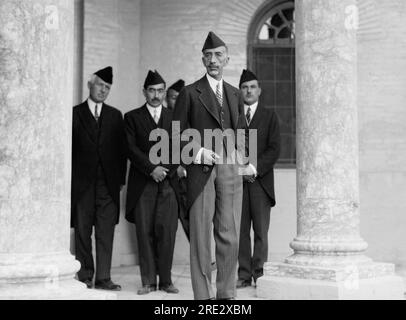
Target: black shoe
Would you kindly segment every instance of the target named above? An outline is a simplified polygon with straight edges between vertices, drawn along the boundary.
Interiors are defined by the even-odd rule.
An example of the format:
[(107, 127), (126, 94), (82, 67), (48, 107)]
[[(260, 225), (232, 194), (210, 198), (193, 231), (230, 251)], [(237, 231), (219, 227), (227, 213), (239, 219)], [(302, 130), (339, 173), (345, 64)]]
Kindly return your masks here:
[(251, 286), (251, 280), (248, 280), (238, 279), (236, 287), (238, 288), (236, 289), (243, 288)]
[(106, 290), (119, 291), (121, 290), (121, 286), (112, 282), (109, 278), (108, 280), (96, 280), (95, 285), (95, 289), (101, 289)]
[(154, 291), (156, 291), (156, 285), (143, 285), (142, 288), (137, 291), (137, 294), (140, 295), (144, 295)]
[(253, 275), (254, 285), (256, 287), (257, 280), (264, 275), (263, 273), (263, 269), (261, 269)]
[(91, 289), (93, 286), (92, 280), (90, 279), (86, 279), (84, 280), (79, 280), (84, 283), (85, 283), (88, 289)]
[(161, 286), (160, 284), (159, 289), (160, 290), (161, 290), (171, 294), (175, 294), (179, 293), (179, 290), (172, 284), (168, 284), (170, 285), (165, 285)]

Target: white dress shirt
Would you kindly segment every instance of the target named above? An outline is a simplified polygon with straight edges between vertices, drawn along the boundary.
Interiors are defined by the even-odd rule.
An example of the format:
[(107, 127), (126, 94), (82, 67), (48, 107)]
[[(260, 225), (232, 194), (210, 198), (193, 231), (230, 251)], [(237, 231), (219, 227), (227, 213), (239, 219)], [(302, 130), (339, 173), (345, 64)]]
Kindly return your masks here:
[(246, 116), (248, 108), (250, 108), (250, 118), (252, 123), (252, 120), (257, 109), (258, 105), (258, 100), (257, 102), (249, 106), (245, 104), (244, 105), (244, 115)]
[(157, 107), (153, 107), (151, 106), (147, 103), (146, 105), (148, 110), (150, 113), (152, 118), (154, 119), (154, 115), (156, 111), (156, 113), (158, 118), (158, 123), (161, 116), (162, 108), (162, 103), (161, 105)]
[[(244, 105), (244, 115), (246, 120), (246, 114), (249, 107), (250, 109), (250, 122), (252, 122), (252, 120), (257, 109), (258, 105), (258, 101), (253, 104), (249, 106), (245, 104)], [(248, 166), (249, 166), (253, 169), (255, 178), (257, 176), (257, 172), (256, 168), (253, 164), (249, 163)]]
[[(216, 94), (217, 85), (220, 84), (220, 87), (223, 93), (223, 78), (222, 78), (219, 80), (217, 80), (206, 73), (206, 76), (210, 86), (214, 93)], [(223, 94), (222, 95), (223, 97)]]
[[(91, 112), (93, 116), (94, 118), (95, 116), (95, 110), (96, 102), (95, 102), (89, 97), (87, 100), (88, 105)], [(103, 103), (97, 103), (98, 115), (100, 117), (102, 109)]]
[[(208, 74), (206, 72), (206, 77), (213, 92), (214, 92), (215, 95), (217, 90), (217, 85), (220, 84), (220, 87), (222, 91), (222, 97), (223, 95), (223, 78), (222, 78), (219, 80), (217, 80), (212, 77)], [(204, 148), (202, 147), (198, 152), (196, 157), (194, 161), (195, 164), (201, 164), (201, 155), (203, 151)]]

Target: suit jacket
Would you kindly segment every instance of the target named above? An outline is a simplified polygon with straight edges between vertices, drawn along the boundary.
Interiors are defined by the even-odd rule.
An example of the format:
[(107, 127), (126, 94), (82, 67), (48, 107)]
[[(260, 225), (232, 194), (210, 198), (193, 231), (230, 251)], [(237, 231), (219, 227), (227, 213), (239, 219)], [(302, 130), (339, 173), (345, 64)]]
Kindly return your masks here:
[(273, 167), (279, 157), (280, 151), (280, 134), (278, 118), (273, 109), (264, 107), (259, 103), (256, 111), (248, 127), (250, 129), (257, 129), (257, 164), (256, 168), (258, 174), (256, 179), (260, 184), (270, 198), (272, 208), (275, 204), (274, 177)]
[[(151, 162), (149, 158), (150, 149), (158, 142), (149, 140), (150, 132), (158, 127), (148, 111), (146, 104), (141, 107), (133, 110), (124, 115), (125, 129), (128, 147), (128, 153), (131, 164), (129, 173), (126, 203), (126, 220), (132, 223), (135, 223), (132, 211), (135, 207), (148, 181), (152, 181), (151, 173), (158, 165)], [(166, 108), (162, 107), (161, 117), (159, 123), (161, 128), (171, 134), (172, 111)], [(172, 166), (169, 158), (169, 163), (158, 164), (170, 170), (166, 179), (171, 179), (176, 172), (176, 166)]]
[[(72, 149), (72, 181), (71, 204), (71, 225), (73, 226), (75, 222), (75, 207), (81, 196), (86, 189), (95, 182), (98, 164), (100, 162), (104, 172), (107, 186), (111, 196), (120, 211), (120, 186), (125, 185), (126, 169), (126, 142), (125, 138), (123, 117), (121, 112), (115, 108), (106, 104), (103, 105), (99, 120), (99, 134), (97, 137), (97, 125), (86, 101), (81, 104), (73, 107)], [(119, 214), (117, 218), (116, 224), (119, 220)]]
[[(179, 139), (178, 135), (186, 129), (191, 128), (196, 129), (199, 133), (202, 139), (201, 146), (204, 146), (204, 129), (222, 129), (219, 117), (218, 106), (213, 101), (211, 92), (213, 92), (205, 75), (204, 77), (194, 83), (183, 88), (178, 96), (175, 107), (173, 119), (180, 122), (180, 133), (176, 132), (173, 133), (173, 139)], [(203, 189), (211, 173), (213, 166), (200, 165), (192, 163), (188, 165), (183, 164), (187, 171), (187, 209), (189, 210), (191, 206)], [(223, 85), (224, 95), (228, 102), (230, 113), (232, 128), (237, 137), (237, 129), (247, 128), (244, 116), (244, 111), (242, 98), (238, 89), (223, 81)], [(182, 147), (186, 143), (181, 143)]]

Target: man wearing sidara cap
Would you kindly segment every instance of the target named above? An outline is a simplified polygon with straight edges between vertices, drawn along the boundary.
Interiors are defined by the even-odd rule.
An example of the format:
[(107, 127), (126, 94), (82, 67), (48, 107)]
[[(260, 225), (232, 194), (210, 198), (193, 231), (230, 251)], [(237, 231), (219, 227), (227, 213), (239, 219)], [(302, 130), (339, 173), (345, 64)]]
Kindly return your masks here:
[(176, 100), (181, 90), (184, 88), (185, 84), (184, 80), (180, 79), (177, 81), (168, 88), (166, 97), (167, 107), (172, 110), (174, 110)]
[(135, 223), (139, 256), (142, 287), (137, 292), (140, 296), (157, 290), (157, 277), (159, 277), (159, 289), (168, 293), (178, 294), (179, 290), (173, 285), (171, 278), (171, 271), (176, 234), (178, 223), (178, 208), (176, 196), (171, 183), (173, 177), (176, 173), (176, 167), (166, 163), (153, 163), (150, 158), (150, 150), (158, 143), (149, 139), (151, 131), (159, 129), (159, 132), (170, 132), (172, 121), (172, 111), (163, 107), (162, 103), (165, 97), (165, 91), (166, 83), (159, 73), (155, 71), (149, 71), (144, 83), (143, 93), (146, 99), (146, 104), (125, 114), (124, 119), (130, 160), (131, 164), (128, 181), (128, 187), (126, 203), (126, 219), (131, 223)]
[[(119, 220), (120, 204), (120, 190), (125, 183), (127, 163), (125, 134), (122, 113), (115, 108), (104, 103), (108, 96), (113, 82), (113, 72), (112, 67), (107, 67), (94, 73), (88, 82), (89, 98), (81, 104), (73, 108), (72, 151), (72, 158), (71, 223), (75, 230), (75, 257), (82, 264), (78, 274), (78, 279), (86, 284), (88, 288), (92, 288), (94, 274), (96, 269), (95, 282), (95, 289), (120, 290), (120, 286), (112, 282), (110, 276), (114, 233), (114, 229)], [(96, 268), (93, 263), (91, 234), (94, 225), (95, 230), (96, 252)]]
[[(228, 49), (224, 41), (210, 31), (202, 48), (202, 61), (207, 73), (200, 79), (192, 84), (185, 87), (180, 93), (176, 102), (174, 114), (174, 121), (180, 121), (180, 132), (174, 131), (173, 136), (175, 140), (184, 130), (191, 128), (198, 131), (202, 140), (200, 144), (196, 142), (193, 155), (193, 163), (186, 166), (187, 172), (187, 209), (189, 214), (191, 270), (192, 285), (195, 299), (234, 299), (236, 295), (236, 276), (242, 196), (242, 177), (238, 173), (238, 164), (223, 161), (229, 157), (228, 151), (233, 154), (239, 149), (236, 144), (230, 146), (221, 138), (220, 146), (210, 147), (212, 138), (205, 140), (205, 129), (215, 130), (222, 134), (227, 130), (233, 132), (236, 138), (238, 128), (246, 128), (243, 119), (243, 103), (238, 89), (225, 82), (223, 78), (223, 70), (229, 62)], [(213, 290), (211, 283), (212, 266), (211, 261), (211, 241), (213, 234), (216, 246), (217, 279), (216, 277), (217, 292)], [(181, 143), (181, 148), (185, 148), (186, 144)]]
[[(243, 70), (240, 79), (239, 85), (244, 101), (244, 106), (245, 120), (249, 130), (257, 130), (257, 136), (256, 144), (257, 150), (257, 159), (256, 168), (253, 164), (249, 164), (252, 170), (244, 172), (243, 181), (243, 201), (240, 234), (239, 251), (239, 262), (237, 288), (242, 288), (251, 286), (253, 279), (255, 284), (258, 278), (263, 275), (263, 265), (267, 261), (268, 253), (268, 232), (270, 221), (270, 215), (271, 209), (275, 204), (274, 179), (273, 167), (279, 157), (280, 149), (280, 135), (278, 119), (272, 108), (266, 108), (259, 101), (261, 90), (258, 80), (255, 74), (249, 70)], [(251, 224), (255, 235), (253, 243), (253, 251), (252, 253), (251, 232)]]

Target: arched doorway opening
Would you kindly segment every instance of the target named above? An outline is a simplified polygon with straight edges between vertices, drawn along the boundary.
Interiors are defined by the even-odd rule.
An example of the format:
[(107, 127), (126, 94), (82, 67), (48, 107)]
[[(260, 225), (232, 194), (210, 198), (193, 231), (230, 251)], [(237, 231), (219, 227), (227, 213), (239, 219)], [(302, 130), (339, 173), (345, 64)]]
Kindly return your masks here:
[(296, 117), (295, 72), (295, 40), (294, 1), (290, 0), (282, 1), (269, 1), (259, 8), (251, 23), (248, 35), (248, 67), (256, 74), (260, 81), (263, 92), (261, 98), (261, 102), (266, 107), (274, 109), (279, 118), (281, 134), (281, 154), (276, 166), (278, 168), (295, 168), (296, 162)]

